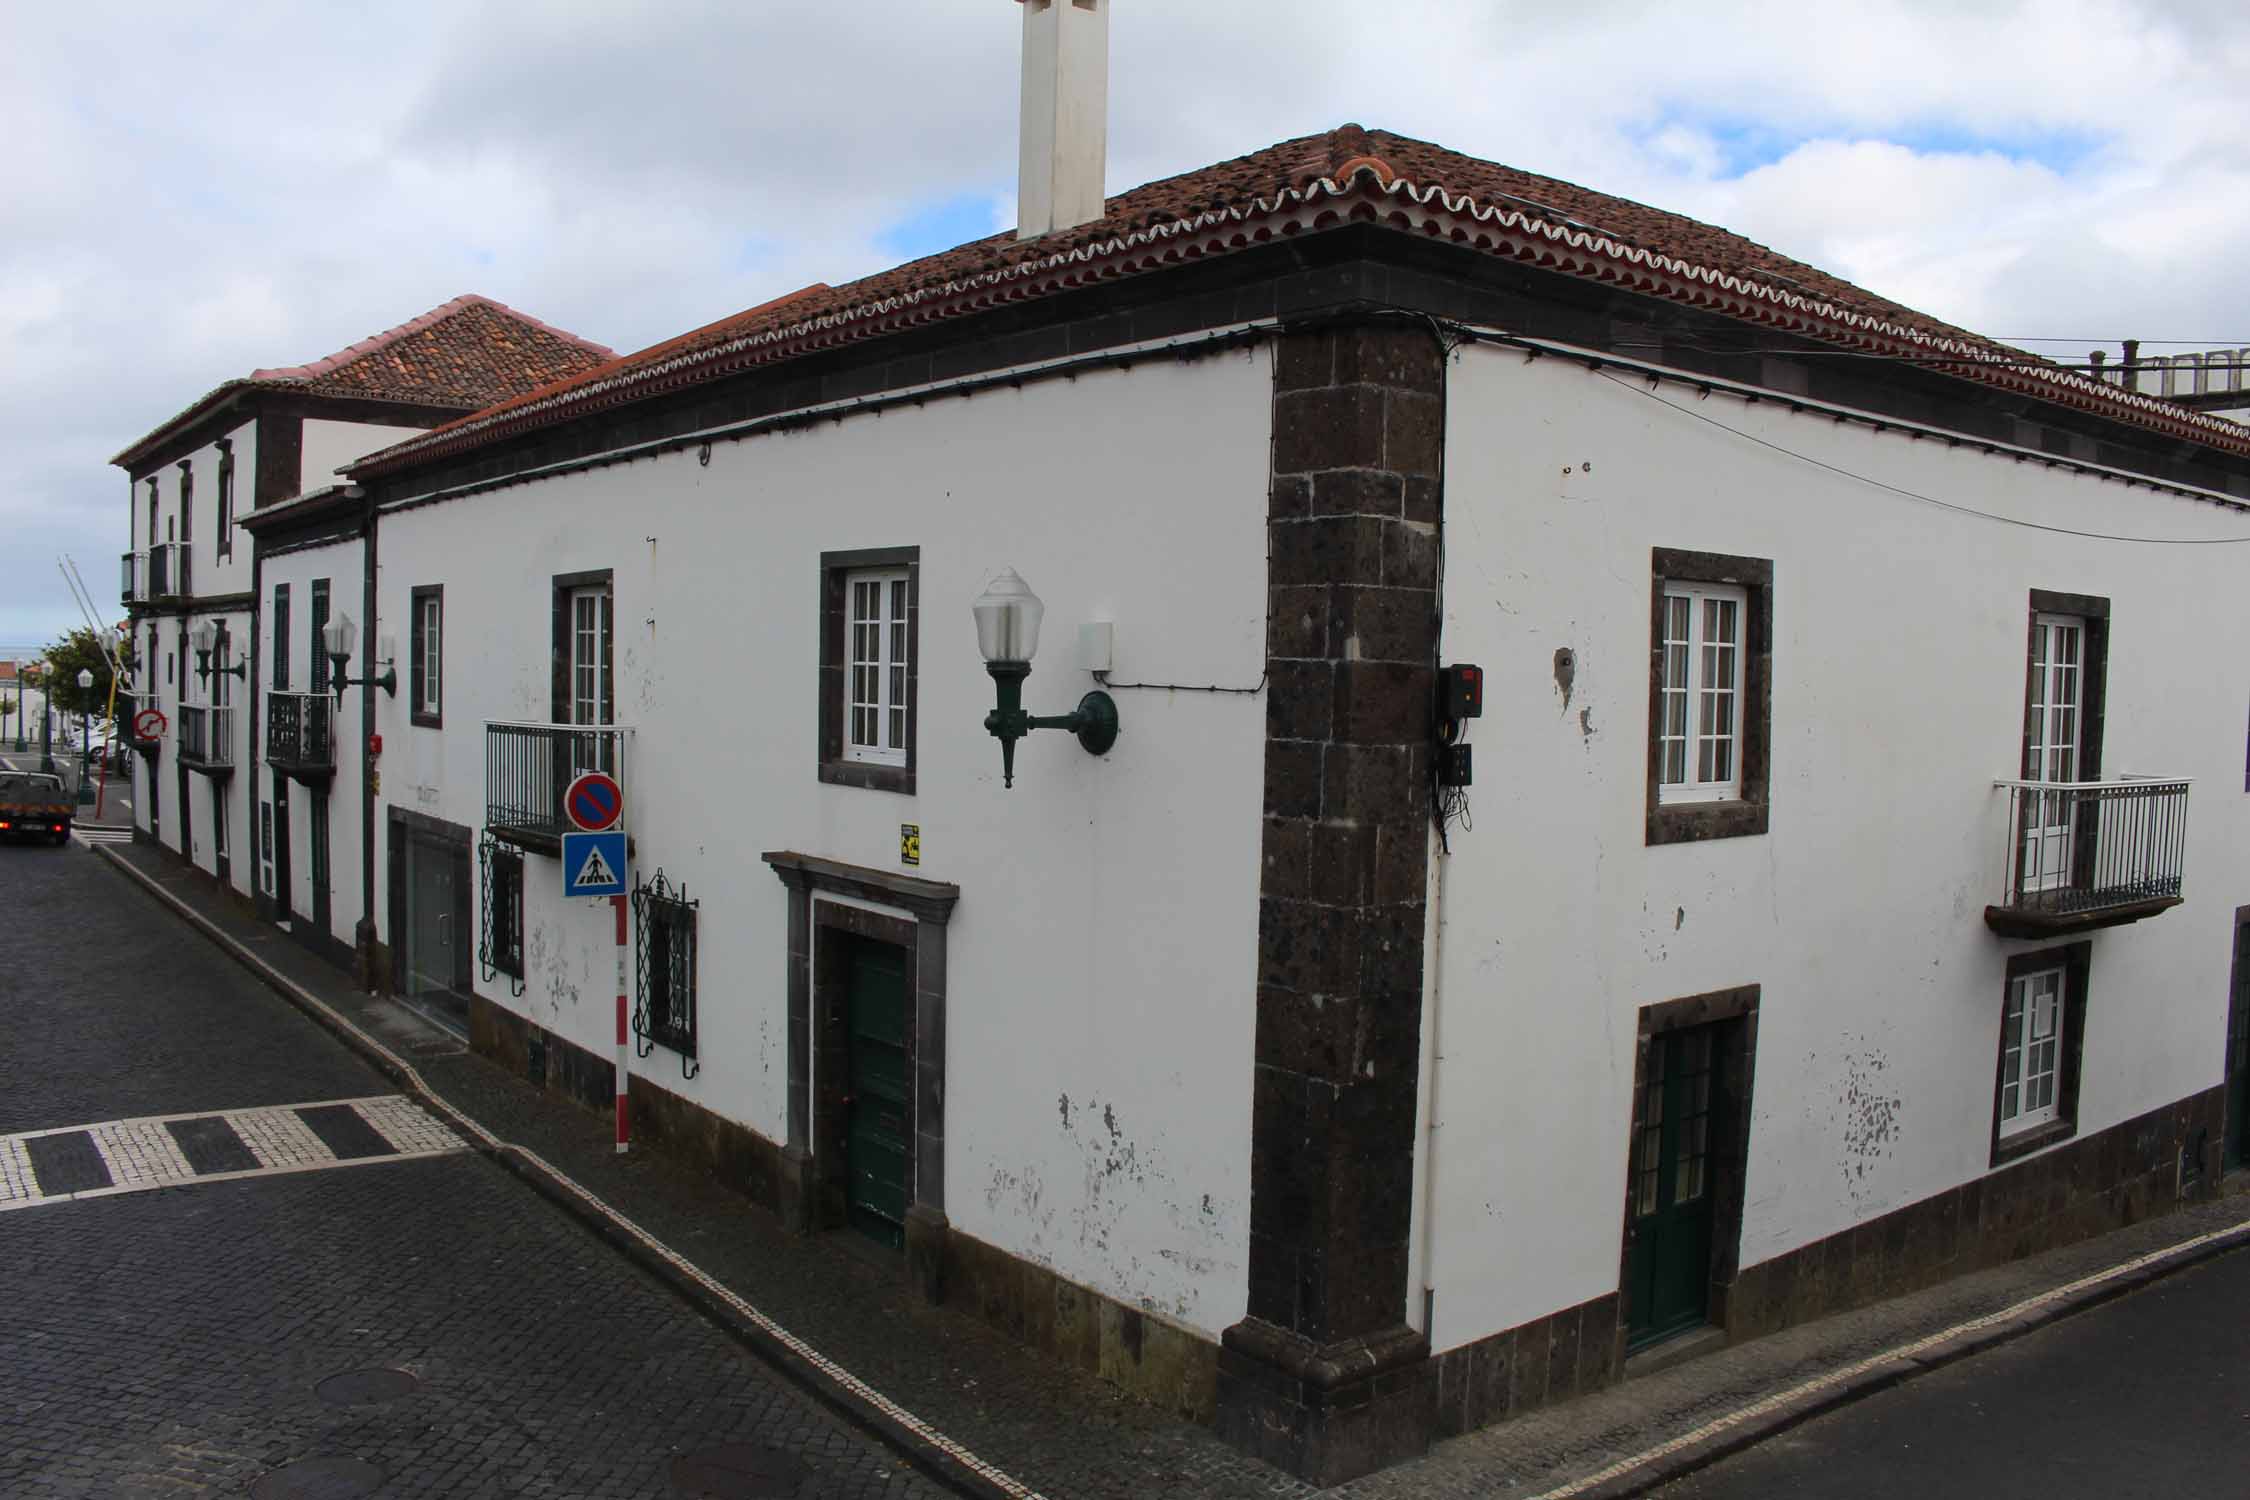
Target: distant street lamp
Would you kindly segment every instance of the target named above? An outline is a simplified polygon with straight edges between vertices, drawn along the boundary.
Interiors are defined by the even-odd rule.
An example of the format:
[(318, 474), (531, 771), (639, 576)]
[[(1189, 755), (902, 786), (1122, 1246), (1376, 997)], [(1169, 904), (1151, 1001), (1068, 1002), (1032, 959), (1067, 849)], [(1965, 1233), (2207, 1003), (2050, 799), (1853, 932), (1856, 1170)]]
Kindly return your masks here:
[(55, 775), (57, 771), (53, 756), (52, 741), (52, 713), (50, 676), (52, 664), (44, 659), (37, 664), (42, 690), (42, 773)]
[(26, 750), (26, 726), (24, 717), (25, 707), (24, 699), (26, 682), (33, 670), (33, 663), (18, 663), (16, 677), (17, 700), (14, 751), (20, 754)]
[(95, 799), (91, 782), (92, 758), (90, 735), (90, 714), (87, 707), (96, 678), (90, 669), (81, 668), (76, 679), (82, 695), (81, 721), (82, 725), (82, 753), (76, 800), (78, 805), (91, 805)]

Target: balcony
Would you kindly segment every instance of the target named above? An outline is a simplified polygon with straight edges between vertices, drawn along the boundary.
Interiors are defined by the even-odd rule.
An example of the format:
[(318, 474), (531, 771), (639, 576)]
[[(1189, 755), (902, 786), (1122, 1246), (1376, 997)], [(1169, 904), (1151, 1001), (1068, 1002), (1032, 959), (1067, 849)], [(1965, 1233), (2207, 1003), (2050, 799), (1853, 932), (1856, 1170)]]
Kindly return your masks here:
[(149, 599), (146, 587), (147, 553), (135, 551), (121, 554), (121, 602), (126, 605), (145, 602)]
[(183, 600), (191, 596), (190, 562), (191, 556), (188, 544), (179, 542), (167, 542), (154, 545), (147, 554), (146, 580), (149, 600), (159, 602)]
[(336, 771), (332, 699), (325, 693), (270, 691), (266, 694), (267, 763), (288, 777), (310, 786), (328, 781)]
[(179, 751), (182, 764), (215, 777), (231, 776), (234, 769), (233, 740), (235, 713), (234, 708), (184, 705), (180, 708)]
[(2125, 924), (2153, 916), (2182, 903), (2189, 780), (2144, 779), (2113, 782), (2059, 783), (2000, 781), (1994, 784), (2008, 793), (2006, 881), (2001, 902), (1986, 908), (1986, 924), (2002, 936), (2037, 939)]
[(486, 745), (487, 830), (495, 837), (542, 853), (559, 853), (561, 834), (575, 829), (563, 810), (563, 796), (573, 778), (588, 770), (602, 770), (624, 783), (630, 728), (489, 722)]

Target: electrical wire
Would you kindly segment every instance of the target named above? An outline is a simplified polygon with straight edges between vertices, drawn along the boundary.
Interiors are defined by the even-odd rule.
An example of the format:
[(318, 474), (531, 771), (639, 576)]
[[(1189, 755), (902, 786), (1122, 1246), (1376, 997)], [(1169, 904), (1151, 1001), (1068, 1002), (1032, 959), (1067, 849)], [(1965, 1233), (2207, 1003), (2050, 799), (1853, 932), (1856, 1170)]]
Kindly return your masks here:
[(1630, 392), (1644, 397), (1692, 419), (1706, 423), (1743, 440), (1839, 476), (1951, 512), (2021, 528), (2088, 539), (2147, 545), (2229, 545), (2250, 543), (2250, 535), (2207, 538), (2166, 538), (2125, 535), (2058, 526), (1992, 513), (1937, 498), (1835, 465), (1747, 432), (1667, 398), (1633, 380), (1602, 370), (1593, 372)]

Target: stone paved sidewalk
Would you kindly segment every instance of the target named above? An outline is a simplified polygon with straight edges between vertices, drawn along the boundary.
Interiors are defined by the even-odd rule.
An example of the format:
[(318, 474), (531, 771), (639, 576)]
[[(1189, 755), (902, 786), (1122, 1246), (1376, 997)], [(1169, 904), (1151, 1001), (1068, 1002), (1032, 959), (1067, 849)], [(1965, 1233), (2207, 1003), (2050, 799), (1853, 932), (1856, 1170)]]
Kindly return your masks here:
[[(158, 850), (131, 844), (95, 851), (153, 884), (209, 924), (208, 934), (285, 981), (276, 987), (325, 1004), (416, 1070), (437, 1099), (568, 1175), (719, 1284), (1022, 1487), (1048, 1497), (1257, 1497), (1313, 1494), (1288, 1475), (1240, 1455), (1210, 1434), (1081, 1373), (1035, 1357), (968, 1316), (921, 1304), (897, 1266), (783, 1233), (777, 1221), (733, 1194), (653, 1153), (614, 1154), (606, 1118), (578, 1110), (483, 1061), (400, 1005), (354, 992), (349, 979)], [(1912, 1371), (1880, 1356), (2165, 1248), (2250, 1225), (2250, 1197), (2237, 1193), (2103, 1237), (1706, 1355), (1599, 1393), (1437, 1445), (1427, 1457), (1328, 1492), (1340, 1496), (1408, 1500), (1440, 1496), (1622, 1496), (1798, 1414), (1798, 1407), (1833, 1401)], [(2096, 1289), (1956, 1338), (1919, 1365), (2034, 1324), (2103, 1291)], [(1626, 1458), (1676, 1444), (1669, 1461), (1611, 1476)], [(1823, 1380), (1828, 1387), (1780, 1408), (1774, 1395)], [(1708, 1430), (1749, 1408), (1750, 1414), (1724, 1433)], [(963, 1487), (986, 1495), (1012, 1492), (970, 1482)]]

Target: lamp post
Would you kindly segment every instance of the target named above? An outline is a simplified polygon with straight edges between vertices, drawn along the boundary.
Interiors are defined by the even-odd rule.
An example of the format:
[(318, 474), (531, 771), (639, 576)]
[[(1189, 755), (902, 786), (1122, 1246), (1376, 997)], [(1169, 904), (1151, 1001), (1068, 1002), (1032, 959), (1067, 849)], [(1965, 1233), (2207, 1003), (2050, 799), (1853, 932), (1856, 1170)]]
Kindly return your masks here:
[(25, 701), (25, 684), (33, 669), (33, 663), (18, 663), (16, 677), (17, 698), (14, 750), (18, 754), (26, 751)]
[(980, 652), (996, 685), (997, 705), (984, 721), (986, 730), (1001, 742), (1005, 786), (1012, 787), (1014, 743), (1036, 728), (1060, 728), (1075, 735), (1086, 752), (1100, 756), (1113, 747), (1120, 727), (1115, 703), (1106, 692), (1095, 690), (1084, 695), (1072, 714), (1057, 716), (1032, 716), (1021, 707), (1022, 682), (1030, 672), (1044, 610), (1043, 603), (1013, 569), (1004, 570), (973, 605)]
[(75, 678), (82, 694), (81, 720), (82, 724), (82, 756), (76, 798), (77, 805), (91, 805), (95, 800), (91, 782), (92, 760), (90, 733), (90, 713), (87, 707), (95, 680), (94, 672), (82, 667)]
[(52, 742), (53, 716), (51, 697), (51, 663), (43, 659), (38, 665), (42, 694), (42, 773), (55, 774), (57, 769), (53, 756)]
[(347, 668), (357, 642), (357, 627), (348, 614), (340, 613), (322, 628), (324, 646), (332, 665), (331, 687), (340, 707), (341, 697), (347, 686), (372, 685), (380, 688), (388, 695), (396, 696), (396, 669), (387, 658), (381, 662), (385, 669), (381, 675), (348, 676)]

